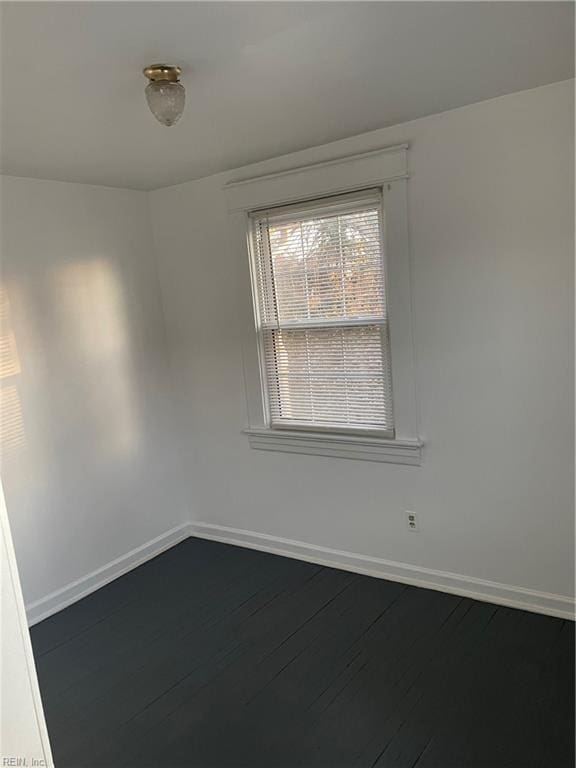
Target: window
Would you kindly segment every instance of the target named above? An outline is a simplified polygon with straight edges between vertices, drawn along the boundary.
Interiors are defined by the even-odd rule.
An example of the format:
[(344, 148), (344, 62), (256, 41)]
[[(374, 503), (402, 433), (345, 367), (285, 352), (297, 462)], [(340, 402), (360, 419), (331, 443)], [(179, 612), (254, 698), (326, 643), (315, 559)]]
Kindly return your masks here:
[(253, 287), (262, 374), (269, 426), (273, 428), (366, 432), (394, 438), (388, 321), (387, 315), (382, 193), (379, 188), (362, 192), (255, 212), (250, 215)]
[(412, 333), (407, 193), (408, 147), (404, 144), (292, 167), (247, 178), (240, 169), (225, 183), (230, 243), (237, 264), (238, 316), (246, 399), (245, 433), (251, 448), (257, 450), (420, 466), (423, 445), (418, 434), (418, 413)]

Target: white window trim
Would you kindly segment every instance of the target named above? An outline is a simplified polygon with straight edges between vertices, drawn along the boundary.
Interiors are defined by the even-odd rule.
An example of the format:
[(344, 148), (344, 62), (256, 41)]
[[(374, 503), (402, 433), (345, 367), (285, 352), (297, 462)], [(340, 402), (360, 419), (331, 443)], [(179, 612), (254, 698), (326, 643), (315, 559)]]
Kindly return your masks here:
[[(407, 205), (407, 144), (383, 149), (262, 176), (231, 181), (225, 187), (229, 210), (230, 244), (234, 254), (247, 267), (242, 272), (240, 311), (239, 319), (241, 331), (247, 413), (246, 433), (252, 448), (256, 449), (417, 465), (421, 464), (422, 442), (418, 435), (417, 405), (412, 334), (410, 275)], [(266, 423), (265, 388), (262, 380), (250, 276), (249, 229), (248, 215), (250, 211), (282, 204), (296, 203), (377, 186), (382, 188), (386, 221), (387, 295), (395, 433), (395, 439), (359, 434), (348, 431), (340, 433), (270, 428)]]

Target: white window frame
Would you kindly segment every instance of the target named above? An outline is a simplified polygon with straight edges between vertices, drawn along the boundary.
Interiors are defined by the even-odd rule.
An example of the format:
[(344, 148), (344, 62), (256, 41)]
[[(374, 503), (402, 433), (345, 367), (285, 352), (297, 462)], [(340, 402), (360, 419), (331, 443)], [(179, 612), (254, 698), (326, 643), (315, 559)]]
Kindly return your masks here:
[[(225, 188), (228, 203), (230, 246), (237, 257), (246, 267), (242, 274), (239, 320), (241, 333), (247, 410), (245, 432), (252, 448), (256, 449), (417, 465), (421, 464), (422, 444), (418, 434), (417, 406), (412, 332), (407, 203), (407, 146), (406, 144), (257, 177), (232, 180)], [(267, 423), (266, 388), (259, 356), (259, 337), (256, 327), (250, 268), (250, 211), (302, 202), (375, 187), (382, 188), (385, 217), (386, 276), (395, 437), (388, 438), (344, 431), (273, 429)]]

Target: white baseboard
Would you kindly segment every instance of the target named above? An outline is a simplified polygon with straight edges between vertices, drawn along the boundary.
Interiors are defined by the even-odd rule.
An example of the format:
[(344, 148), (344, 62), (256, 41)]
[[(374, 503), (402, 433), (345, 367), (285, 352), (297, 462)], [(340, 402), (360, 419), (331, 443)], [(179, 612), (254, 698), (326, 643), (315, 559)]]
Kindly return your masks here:
[(77, 601), (190, 536), (212, 540), (267, 552), (366, 575), (463, 596), (478, 600), (566, 619), (574, 620), (574, 600), (566, 596), (546, 593), (448, 572), (424, 568), (404, 563), (382, 559), (246, 530), (199, 522), (181, 524), (79, 579), (25, 606), (30, 627)]
[(190, 523), (185, 523), (168, 531), (108, 563), (102, 567), (31, 603), (26, 606), (26, 613), (29, 626), (37, 623), (77, 601), (150, 559), (190, 536)]
[(450, 572), (440, 571), (324, 547), (303, 542), (240, 529), (200, 522), (194, 522), (190, 524), (190, 534), (198, 537), (268, 552), (305, 561), (411, 585), (468, 597), (473, 599), (547, 615), (574, 620), (574, 599), (566, 596), (536, 591), (520, 587), (480, 579)]

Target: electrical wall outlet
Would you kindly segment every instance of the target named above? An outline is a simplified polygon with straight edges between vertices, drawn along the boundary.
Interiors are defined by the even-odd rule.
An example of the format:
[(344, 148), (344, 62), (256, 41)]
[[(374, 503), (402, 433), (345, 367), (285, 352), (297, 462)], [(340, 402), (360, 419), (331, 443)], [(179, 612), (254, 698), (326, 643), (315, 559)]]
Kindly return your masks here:
[(408, 529), (413, 532), (419, 532), (420, 530), (419, 521), (417, 513), (410, 511), (406, 511), (406, 517)]

